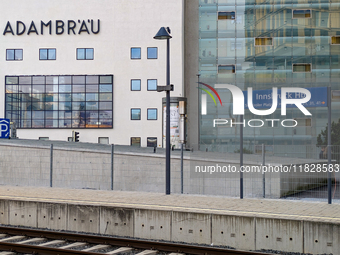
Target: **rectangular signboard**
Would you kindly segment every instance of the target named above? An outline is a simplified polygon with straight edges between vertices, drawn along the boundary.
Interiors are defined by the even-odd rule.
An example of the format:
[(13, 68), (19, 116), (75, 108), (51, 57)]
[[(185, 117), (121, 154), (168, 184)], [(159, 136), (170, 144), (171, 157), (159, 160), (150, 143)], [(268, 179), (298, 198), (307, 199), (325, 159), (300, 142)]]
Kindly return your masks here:
[(0, 139), (6, 139), (10, 138), (10, 121), (11, 120), (7, 119), (0, 118)]
[[(327, 107), (327, 87), (317, 87), (313, 88), (304, 88), (309, 90), (311, 94), (311, 98), (308, 102), (303, 104), (306, 107)], [(268, 90), (253, 90), (253, 105), (255, 109), (267, 109), (271, 108), (272, 104), (272, 89)], [(300, 93), (287, 93), (287, 99), (293, 99), (304, 98), (306, 94)], [(278, 104), (277, 108), (281, 108), (281, 89), (278, 89)], [(248, 91), (243, 91), (245, 98), (245, 108), (248, 109), (247, 97)], [(295, 108), (296, 106), (292, 104), (288, 104), (286, 108)]]

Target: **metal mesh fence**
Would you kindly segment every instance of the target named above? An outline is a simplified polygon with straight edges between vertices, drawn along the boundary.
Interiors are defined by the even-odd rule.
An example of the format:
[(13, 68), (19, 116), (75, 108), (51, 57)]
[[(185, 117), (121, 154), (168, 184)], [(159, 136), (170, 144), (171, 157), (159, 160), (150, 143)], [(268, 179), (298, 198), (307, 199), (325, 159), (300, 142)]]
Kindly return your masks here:
[(0, 184), (3, 185), (34, 186), (49, 186), (49, 180), (50, 174), (49, 170), (50, 162), (50, 155), (49, 151), (43, 148), (11, 147), (13, 146), (0, 146)]
[[(340, 202), (340, 171), (339, 167), (340, 153), (339, 145), (330, 147), (332, 157), (330, 170), (327, 163), (327, 147), (307, 146), (248, 146), (244, 148), (243, 165), (240, 167), (240, 159), (239, 146), (204, 146), (200, 145), (184, 151), (183, 166), (181, 170), (181, 152), (176, 150), (171, 152), (171, 193), (197, 194), (206, 195), (235, 197), (316, 200), (326, 201), (329, 195), (327, 184), (329, 177), (332, 185), (331, 195), (334, 202)], [(153, 148), (136, 148), (128, 146), (119, 146), (65, 143), (53, 143), (53, 148), (47, 143), (31, 144), (27, 145), (16, 143), (0, 144), (0, 185), (39, 186), (45, 186), (84, 189), (115, 190), (165, 193), (165, 153), (164, 149), (159, 149), (154, 153)]]
[[(340, 172), (339, 166), (340, 152), (340, 146), (331, 146), (331, 164), (328, 168), (327, 153), (328, 149), (327, 146), (302, 146), (268, 145), (264, 146), (260, 145), (250, 146), (244, 147), (243, 162), (243, 173), (240, 172), (240, 149), (239, 145), (229, 146), (215, 145), (201, 146), (193, 146), (194, 150), (200, 150), (195, 153), (201, 158), (215, 159), (209, 163), (204, 165), (211, 168), (210, 174), (200, 174), (198, 178), (201, 178), (207, 184), (216, 190), (218, 185), (214, 185), (224, 180), (226, 185), (225, 194), (214, 194), (241, 197), (241, 192), (240, 183), (243, 182), (243, 197), (250, 197), (279, 198), (290, 199), (319, 200), (327, 200), (328, 196), (327, 182), (329, 177), (332, 184), (331, 196), (334, 202), (339, 202), (340, 194), (339, 188)], [(218, 172), (220, 166), (232, 167), (234, 163), (236, 172), (231, 175), (229, 170), (222, 174)], [(219, 180), (209, 184), (214, 178)], [(205, 187), (205, 194), (209, 188)], [(209, 171), (208, 167), (205, 171)]]
[(75, 188), (92, 189), (101, 189), (106, 190), (110, 189), (111, 158), (110, 154), (106, 152), (98, 152), (76, 151), (53, 149), (53, 187)]

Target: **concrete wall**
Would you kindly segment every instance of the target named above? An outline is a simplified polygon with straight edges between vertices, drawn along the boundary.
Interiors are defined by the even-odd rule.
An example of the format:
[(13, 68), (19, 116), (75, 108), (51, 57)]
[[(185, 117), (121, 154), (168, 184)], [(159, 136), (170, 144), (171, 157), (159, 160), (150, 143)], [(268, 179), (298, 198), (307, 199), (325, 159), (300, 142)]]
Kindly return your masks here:
[(0, 146), (0, 185), (4, 185), (35, 186), (49, 186), (50, 166), (50, 154), (48, 149), (44, 148), (32, 148), (20, 147), (4, 146)]
[(185, 39), (184, 48), (185, 55), (184, 64), (185, 71), (184, 73), (185, 91), (185, 95), (187, 98), (187, 123), (188, 145), (190, 147), (199, 144), (199, 125), (198, 116), (200, 116), (199, 111), (198, 101), (197, 76), (199, 68), (198, 64), (199, 56), (199, 11), (199, 0), (186, 0), (184, 8), (185, 9), (184, 30), (184, 35)]
[(0, 224), (9, 224), (15, 226), (25, 226), (37, 228), (56, 230), (64, 230), (81, 232), (112, 235), (124, 237), (132, 237), (145, 239), (160, 240), (220, 246), (245, 250), (272, 250), (301, 253), (316, 254), (339, 254), (340, 246), (340, 225), (322, 222), (250, 217), (178, 211), (141, 209), (59, 203), (4, 200), (0, 200)]

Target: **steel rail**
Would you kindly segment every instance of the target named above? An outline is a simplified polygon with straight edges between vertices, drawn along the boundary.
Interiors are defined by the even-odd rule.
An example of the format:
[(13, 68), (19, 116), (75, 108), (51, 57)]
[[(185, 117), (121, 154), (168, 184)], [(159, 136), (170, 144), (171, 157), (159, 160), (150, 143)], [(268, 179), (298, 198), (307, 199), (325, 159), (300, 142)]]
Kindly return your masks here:
[[(270, 255), (267, 253), (235, 250), (216, 247), (200, 246), (185, 244), (172, 243), (163, 241), (156, 241), (140, 240), (125, 238), (120, 238), (96, 235), (91, 235), (66, 232), (57, 232), (45, 230), (29, 229), (25, 228), (7, 227), (0, 226), (0, 233), (12, 235), (21, 235), (29, 237), (42, 237), (50, 239), (85, 242), (92, 244), (105, 244), (114, 246), (129, 247), (137, 249), (149, 249), (165, 252), (170, 252), (194, 254), (201, 255), (201, 254), (218, 255)], [(95, 254), (99, 254), (101, 253), (84, 252), (77, 250), (63, 250), (56, 248), (42, 247), (31, 245), (22, 245), (14, 243), (0, 242), (0, 249), (3, 249), (7, 251), (26, 252), (35, 252), (39, 254), (62, 254), (68, 255), (75, 254), (86, 254), (90, 255)]]
[(48, 255), (61, 255), (59, 254), (66, 255), (72, 255), (76, 254), (85, 255), (98, 255), (102, 253), (89, 252), (85, 252), (80, 250), (73, 250), (56, 248), (33, 245), (31, 245), (12, 243), (0, 242), (0, 250), (1, 250), (24, 253), (30, 253)]

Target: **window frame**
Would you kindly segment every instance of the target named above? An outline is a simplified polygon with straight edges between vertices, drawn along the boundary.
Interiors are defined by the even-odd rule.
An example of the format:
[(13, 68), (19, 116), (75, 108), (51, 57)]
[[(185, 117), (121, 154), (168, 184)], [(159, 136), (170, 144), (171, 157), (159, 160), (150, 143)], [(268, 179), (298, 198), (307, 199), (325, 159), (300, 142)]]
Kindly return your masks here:
[[(311, 19), (312, 17), (312, 10), (310, 9), (293, 9), (292, 12), (292, 19)], [(294, 12), (296, 11), (309, 11), (310, 13), (310, 17), (294, 17)]]
[[(140, 60), (141, 58), (141, 54), (142, 56), (141, 51), (141, 47), (131, 47), (130, 50), (130, 59), (133, 60)], [(133, 58), (133, 53), (131, 52), (135, 49), (139, 49), (139, 57), (135, 58), (134, 56)]]
[[(147, 137), (147, 147), (151, 147), (152, 148), (157, 147), (158, 142), (158, 138), (156, 137)], [(156, 140), (155, 143), (156, 146), (148, 146), (151, 145), (151, 142), (148, 141), (151, 140)]]
[[(340, 100), (340, 90), (332, 90), (331, 93), (331, 97), (332, 101), (337, 102), (339, 102)], [(336, 95), (337, 94), (339, 95)]]
[[(273, 46), (273, 37), (255, 37), (254, 40), (254, 46), (257, 47), (262, 47)], [(271, 39), (271, 44), (269, 45), (262, 45), (256, 44), (257, 39)]]
[[(109, 141), (109, 137), (98, 137), (98, 144), (110, 144)], [(104, 142), (101, 141), (108, 141), (104, 143)]]
[[(158, 109), (156, 108), (147, 108), (147, 120), (158, 120)], [(155, 119), (153, 118), (149, 118), (149, 110), (156, 110), (156, 118)]]
[[(293, 63), (292, 66), (292, 73), (312, 73), (312, 63)], [(305, 66), (309, 65), (310, 67), (310, 71), (301, 71), (303, 72), (299, 71), (294, 71), (294, 66), (300, 66), (298, 65), (303, 66), (301, 65)]]
[[(217, 18), (218, 22), (220, 19), (221, 21), (228, 20), (235, 20), (236, 18), (236, 11), (218, 11), (217, 14)], [(222, 19), (218, 18), (221, 16), (219, 15), (220, 13), (224, 13), (228, 14), (225, 16), (228, 17), (224, 19), (220, 18)], [(229, 16), (234, 17), (232, 18), (228, 18)], [(234, 16), (232, 16), (232, 13), (234, 13)]]
[[(39, 51), (39, 60), (44, 60), (42, 61), (49, 60), (56, 60), (56, 48), (40, 48)], [(41, 50), (47, 50), (47, 58), (45, 59), (41, 59)], [(50, 50), (54, 50), (54, 54), (55, 58), (50, 58), (49, 55)]]
[(294, 118), (294, 120), (298, 123), (297, 126), (294, 127), (310, 127), (314, 126), (312, 124), (312, 118), (306, 118), (300, 117), (302, 118)]
[[(147, 47), (147, 59), (158, 59), (158, 47)], [(149, 57), (149, 49), (156, 49), (156, 57)]]
[[(130, 82), (130, 90), (133, 91), (141, 91), (141, 79), (131, 79)], [(139, 89), (133, 89), (132, 86), (132, 82), (134, 81), (139, 81)]]
[[(23, 49), (6, 49), (6, 61), (23, 61)], [(7, 56), (7, 51), (8, 51), (10, 50), (15, 52), (13, 52), (14, 54), (14, 59), (8, 59)], [(21, 57), (22, 55), (21, 59), (16, 59), (16, 53), (17, 51), (21, 51)]]
[[(131, 108), (130, 111), (130, 120), (141, 120), (141, 108)], [(132, 117), (133, 115), (132, 111), (135, 110), (139, 110), (140, 115), (139, 113), (139, 119), (135, 119)]]
[[(217, 74), (235, 74), (236, 72), (236, 65), (234, 64), (228, 64), (224, 65), (218, 65), (217, 70)], [(219, 71), (219, 67), (223, 67), (221, 66), (228, 66), (232, 67), (232, 72), (220, 73)]]
[[(157, 79), (151, 79), (147, 79), (147, 91), (157, 91), (158, 81)], [(155, 80), (156, 82), (156, 88), (154, 89), (149, 89), (149, 81), (154, 81)]]
[[(331, 36), (331, 45), (340, 45), (340, 35), (334, 35), (336, 36)], [(339, 43), (333, 43), (333, 38), (339, 38)]]
[[(76, 60), (94, 60), (94, 48), (76, 48)], [(92, 58), (87, 58), (86, 50), (88, 50), (91, 49), (92, 51), (92, 56), (93, 54)], [(78, 55), (78, 50), (84, 50), (84, 58), (79, 58)]]
[[(141, 147), (141, 137), (130, 137), (130, 146)], [(133, 139), (137, 139), (135, 138), (139, 139), (139, 146), (133, 145), (132, 142)]]

